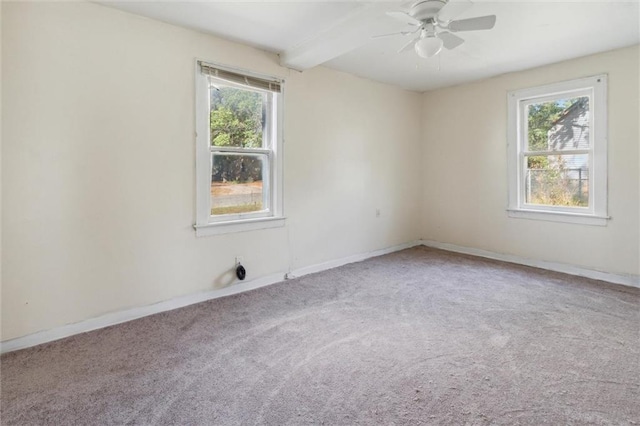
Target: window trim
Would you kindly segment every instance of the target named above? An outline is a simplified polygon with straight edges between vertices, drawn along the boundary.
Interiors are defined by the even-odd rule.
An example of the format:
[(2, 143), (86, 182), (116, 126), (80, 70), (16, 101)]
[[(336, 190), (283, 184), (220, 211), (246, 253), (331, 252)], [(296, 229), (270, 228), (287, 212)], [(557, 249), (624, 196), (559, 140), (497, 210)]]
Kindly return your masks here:
[[(525, 89), (509, 91), (507, 96), (508, 120), (508, 207), (508, 217), (605, 226), (610, 218), (607, 214), (607, 154), (608, 134), (607, 111), (607, 91), (608, 79), (606, 74), (594, 76)], [(584, 96), (587, 92), (591, 98), (590, 107), (590, 146), (587, 152), (589, 156), (589, 207), (572, 207), (533, 205), (524, 203), (524, 191), (523, 172), (525, 153), (531, 152), (526, 149), (526, 119), (524, 115), (525, 106), (535, 102), (552, 100), (566, 94), (573, 96), (580, 95)], [(578, 154), (584, 150), (562, 152)], [(541, 151), (542, 155), (549, 152)]]
[[(195, 64), (195, 128), (196, 208), (194, 229), (197, 237), (270, 228), (285, 226), (284, 210), (283, 154), (284, 92), (284, 80), (248, 71), (196, 59)], [(211, 216), (210, 203), (211, 173), (211, 159), (213, 151), (210, 146), (209, 133), (209, 114), (208, 77), (201, 72), (200, 64), (243, 75), (254, 78), (276, 82), (280, 85), (280, 92), (275, 96), (274, 107), (275, 120), (276, 126), (274, 139), (271, 148), (247, 149), (247, 152), (263, 153), (268, 150), (270, 159), (269, 163), (270, 189), (270, 213), (263, 212), (228, 215), (217, 217)], [(266, 91), (253, 87), (246, 87), (247, 90), (260, 91)], [(225, 81), (225, 84), (242, 87), (241, 85)], [(223, 152), (228, 150), (220, 148), (214, 151)], [(229, 150), (234, 152), (238, 150)]]

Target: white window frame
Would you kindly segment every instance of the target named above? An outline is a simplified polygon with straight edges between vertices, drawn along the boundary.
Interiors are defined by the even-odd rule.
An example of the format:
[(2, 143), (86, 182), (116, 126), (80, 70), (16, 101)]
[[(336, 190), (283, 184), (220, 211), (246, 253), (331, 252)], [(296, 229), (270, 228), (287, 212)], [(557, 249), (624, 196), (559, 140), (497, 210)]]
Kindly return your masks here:
[[(508, 213), (509, 217), (604, 226), (608, 223), (607, 203), (607, 74), (594, 76), (526, 89), (510, 91), (508, 95), (508, 174), (509, 184)], [(531, 104), (569, 97), (577, 97), (588, 95), (590, 112), (590, 144), (588, 150), (558, 151), (541, 151), (540, 155), (569, 154), (589, 154), (589, 207), (572, 207), (526, 204), (524, 190), (525, 186), (526, 158), (525, 153), (529, 152), (528, 145), (526, 107)]]
[[(195, 81), (196, 157), (196, 221), (194, 226), (197, 237), (278, 227), (285, 225), (283, 194), (283, 112), (284, 83), (281, 79), (204, 61), (196, 60)], [(240, 149), (223, 147), (210, 147), (210, 110), (209, 77), (201, 72), (200, 63), (219, 69), (278, 83), (281, 88), (280, 93), (273, 93), (274, 100), (271, 104), (273, 120), (266, 124), (271, 143), (269, 147)], [(211, 178), (213, 153), (237, 154), (238, 150), (250, 154), (262, 154), (269, 157), (265, 196), (270, 210), (266, 211), (211, 216)], [(269, 91), (224, 81), (224, 85), (259, 92), (269, 92)]]

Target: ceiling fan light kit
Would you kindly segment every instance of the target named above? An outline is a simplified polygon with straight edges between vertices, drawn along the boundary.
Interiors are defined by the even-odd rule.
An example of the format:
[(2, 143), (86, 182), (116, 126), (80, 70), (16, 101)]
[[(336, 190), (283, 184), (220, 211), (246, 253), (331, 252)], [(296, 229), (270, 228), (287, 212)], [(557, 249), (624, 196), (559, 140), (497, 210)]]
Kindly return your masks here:
[(399, 35), (408, 35), (420, 32), (419, 36), (406, 43), (397, 53), (401, 53), (413, 46), (416, 53), (422, 58), (430, 58), (440, 53), (443, 48), (450, 50), (454, 49), (464, 43), (464, 39), (452, 33), (454, 32), (475, 31), (492, 29), (496, 22), (496, 15), (491, 15), (458, 20), (451, 19), (468, 9), (473, 4), (468, 0), (452, 3), (447, 0), (422, 0), (413, 4), (408, 12), (398, 11), (388, 12), (387, 15), (415, 27), (413, 31), (406, 31), (378, 36), (374, 36), (375, 38)]
[(432, 37), (426, 37), (419, 40), (415, 43), (414, 47), (416, 52), (419, 56), (424, 58), (428, 58), (432, 57), (436, 55), (442, 50), (443, 46), (443, 41), (439, 38), (434, 36)]

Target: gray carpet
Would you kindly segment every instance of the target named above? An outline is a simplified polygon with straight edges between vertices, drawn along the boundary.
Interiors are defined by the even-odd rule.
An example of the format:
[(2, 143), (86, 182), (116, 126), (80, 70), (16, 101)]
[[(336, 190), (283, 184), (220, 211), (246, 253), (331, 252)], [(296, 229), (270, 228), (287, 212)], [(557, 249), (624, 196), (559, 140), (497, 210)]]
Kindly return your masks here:
[(531, 424), (640, 424), (640, 290), (607, 283), (420, 247), (364, 261), (239, 295), (218, 299), (2, 356), (1, 420), (3, 425), (52, 424), (272, 425)]

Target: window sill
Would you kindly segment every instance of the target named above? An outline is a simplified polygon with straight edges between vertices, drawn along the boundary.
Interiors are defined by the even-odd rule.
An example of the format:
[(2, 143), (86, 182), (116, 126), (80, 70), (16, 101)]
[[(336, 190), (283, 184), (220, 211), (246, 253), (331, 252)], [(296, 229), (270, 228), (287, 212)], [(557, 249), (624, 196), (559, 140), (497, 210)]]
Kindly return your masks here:
[(268, 217), (264, 218), (237, 220), (224, 222), (203, 224), (201, 225), (194, 225), (196, 232), (196, 236), (199, 237), (249, 231), (281, 227), (285, 226), (285, 217)]
[(549, 221), (599, 226), (606, 226), (611, 217), (605, 216), (600, 216), (576, 213), (543, 211), (518, 209), (507, 209), (508, 216), (514, 218), (528, 219)]

